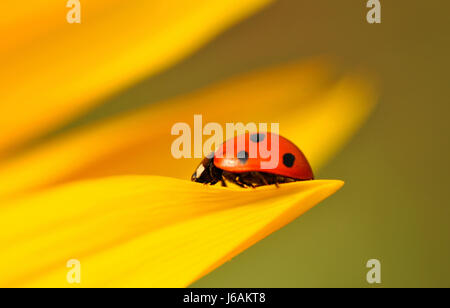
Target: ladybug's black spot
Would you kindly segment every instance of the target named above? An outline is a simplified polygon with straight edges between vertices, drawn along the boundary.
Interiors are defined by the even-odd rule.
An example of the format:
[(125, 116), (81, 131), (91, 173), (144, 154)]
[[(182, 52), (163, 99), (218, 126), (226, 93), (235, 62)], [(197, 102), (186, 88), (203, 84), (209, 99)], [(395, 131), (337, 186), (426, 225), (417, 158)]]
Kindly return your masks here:
[(250, 135), (250, 140), (256, 143), (263, 141), (264, 141), (265, 137), (265, 134), (258, 133)]
[(249, 156), (248, 152), (244, 151), (242, 151), (237, 154), (237, 158), (239, 159), (242, 164), (245, 164), (247, 161), (249, 157)]
[(290, 153), (287, 153), (283, 155), (283, 164), (288, 167), (290, 168), (291, 167), (294, 165), (295, 157), (294, 155)]

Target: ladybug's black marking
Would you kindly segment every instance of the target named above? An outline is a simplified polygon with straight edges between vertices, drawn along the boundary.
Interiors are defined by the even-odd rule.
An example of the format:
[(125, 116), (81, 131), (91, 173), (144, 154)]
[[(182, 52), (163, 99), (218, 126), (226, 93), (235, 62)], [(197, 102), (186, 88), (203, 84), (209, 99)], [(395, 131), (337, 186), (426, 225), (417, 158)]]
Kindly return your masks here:
[(264, 141), (265, 137), (265, 134), (257, 133), (256, 134), (252, 134), (250, 137), (250, 140), (253, 142), (258, 143), (262, 141)]
[(249, 156), (248, 152), (244, 151), (242, 151), (237, 154), (237, 158), (239, 159), (242, 164), (245, 164), (247, 161), (249, 157)]
[(287, 153), (283, 155), (283, 163), (285, 166), (290, 168), (291, 167), (294, 165), (295, 157), (294, 155), (290, 153)]

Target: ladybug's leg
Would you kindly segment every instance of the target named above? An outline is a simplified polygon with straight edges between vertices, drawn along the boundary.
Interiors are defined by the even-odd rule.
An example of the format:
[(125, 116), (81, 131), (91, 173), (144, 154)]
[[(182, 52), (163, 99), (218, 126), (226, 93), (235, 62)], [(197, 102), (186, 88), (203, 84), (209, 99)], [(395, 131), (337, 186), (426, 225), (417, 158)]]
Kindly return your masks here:
[(252, 175), (257, 178), (261, 181), (261, 184), (259, 185), (269, 185), (268, 181), (267, 180), (264, 175), (259, 172), (252, 172)]
[(227, 187), (227, 185), (224, 179), (224, 176), (222, 175), (220, 180), (223, 187)]
[(284, 178), (279, 176), (275, 176), (274, 180), (273, 181), (276, 187), (278, 188), (280, 187), (279, 184), (281, 183), (285, 183), (285, 182)]
[(270, 182), (270, 178), (266, 178), (266, 177), (263, 173), (257, 172), (247, 172), (245, 173), (241, 173), (239, 179), (240, 182), (249, 187), (255, 188), (259, 186), (269, 185), (271, 181)]
[(224, 171), (223, 173), (223, 177), (228, 181), (231, 183), (233, 183), (241, 187), (245, 188), (245, 187), (238, 179), (238, 175), (234, 173)]
[(208, 167), (208, 169), (211, 180), (209, 184), (212, 185), (216, 184), (217, 183), (215, 174), (214, 173), (214, 166), (212, 162), (211, 161)]
[(236, 175), (235, 180), (234, 178), (234, 183), (243, 188), (247, 188), (246, 187), (245, 183), (243, 183), (239, 175)]
[(243, 185), (247, 187), (251, 187), (254, 188), (258, 186), (254, 182), (254, 178), (248, 176), (252, 173), (243, 173), (239, 175), (239, 182), (243, 184)]
[(233, 178), (233, 183), (234, 183), (239, 186), (243, 188), (246, 188), (245, 183), (243, 183), (240, 177), (240, 175), (235, 175)]
[(226, 187), (226, 185), (223, 180), (223, 171), (220, 169), (219, 169), (214, 165), (212, 159), (208, 167), (208, 169), (210, 177), (210, 180), (208, 184), (213, 185), (217, 184), (220, 180), (221, 182), (223, 184), (221, 185)]

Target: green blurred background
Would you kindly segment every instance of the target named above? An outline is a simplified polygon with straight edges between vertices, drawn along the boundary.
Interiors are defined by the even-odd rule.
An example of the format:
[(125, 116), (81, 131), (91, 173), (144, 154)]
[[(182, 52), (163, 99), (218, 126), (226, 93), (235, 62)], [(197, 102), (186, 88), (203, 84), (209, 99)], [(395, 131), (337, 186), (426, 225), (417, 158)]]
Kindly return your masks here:
[(370, 25), (366, 21), (366, 0), (322, 0), (318, 1), (282, 0), (228, 30), (188, 59), (161, 74), (143, 81), (137, 85), (105, 101), (101, 107), (71, 123), (66, 129), (125, 110), (174, 96), (249, 70), (297, 59), (328, 55), (339, 61), (344, 71), (360, 67), (366, 68), (379, 77), (381, 94), (378, 107), (368, 122), (347, 147), (319, 172), (318, 178), (337, 178), (347, 181), (344, 189), (292, 223), (254, 246), (194, 284), (193, 287), (367, 287), (365, 263), (373, 257), (381, 261), (382, 287), (450, 287), (450, 213), (448, 196), (450, 145), (449, 141), (450, 121), (449, 81), (450, 29), (450, 1), (382, 1), (382, 23)]

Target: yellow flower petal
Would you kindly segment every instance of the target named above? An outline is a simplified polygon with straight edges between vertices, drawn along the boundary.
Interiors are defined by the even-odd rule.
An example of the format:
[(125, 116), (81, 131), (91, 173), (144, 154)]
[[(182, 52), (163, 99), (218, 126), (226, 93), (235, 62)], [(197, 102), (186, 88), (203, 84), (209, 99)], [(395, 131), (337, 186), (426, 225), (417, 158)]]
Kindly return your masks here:
[(345, 76), (337, 82), (330, 83), (333, 75), (321, 60), (304, 63), (296, 63), (256, 72), (226, 81), (206, 89), (159, 104), (154, 105), (126, 117), (114, 119), (97, 127), (88, 127), (82, 131), (55, 140), (0, 166), (0, 200), (21, 193), (46, 187), (71, 180), (125, 174), (151, 174), (169, 176), (188, 179), (198, 163), (190, 159), (174, 159), (171, 154), (171, 144), (176, 137), (170, 134), (172, 124), (179, 121), (192, 124), (194, 114), (204, 114), (204, 122), (217, 122), (223, 124), (227, 122), (280, 122), (280, 133), (295, 143), (303, 150), (315, 169), (334, 154), (357, 129), (369, 114), (374, 104), (375, 96), (370, 82), (358, 75)]
[(247, 190), (206, 186), (192, 182), (156, 176), (142, 177), (138, 176), (132, 177), (124, 176), (79, 182), (41, 193), (34, 197), (11, 203), (0, 209), (0, 247), (0, 286), (55, 286), (59, 287), (70, 286), (66, 280), (66, 263), (70, 258), (81, 261), (81, 286), (159, 287), (163, 286), (184, 287), (214, 269), (253, 244), (291, 221), (336, 191), (344, 184), (340, 181), (323, 180), (284, 184), (279, 188), (269, 186)]
[(54, 1), (32, 0), (24, 4), (13, 0), (2, 4), (3, 15), (0, 21), (0, 64), (1, 68), (0, 83), (0, 154), (9, 146), (14, 145), (33, 135), (39, 134), (93, 104), (113, 91), (123, 88), (141, 78), (165, 68), (193, 51), (231, 24), (245, 17), (267, 4), (270, 0), (224, 1), (220, 0), (167, 0), (163, 1), (147, 0), (128, 1), (114, 0), (81, 1), (81, 24), (70, 24), (65, 20), (69, 9), (65, 5), (65, 1)]

